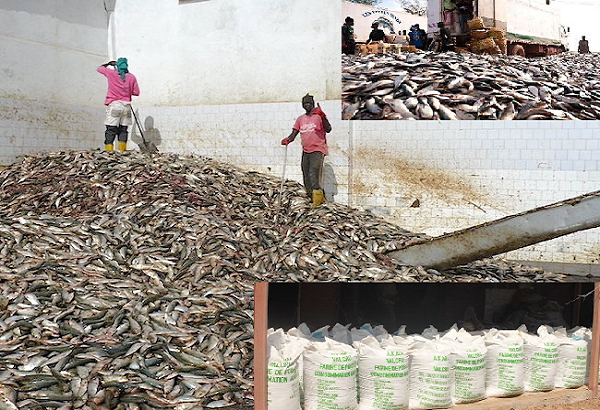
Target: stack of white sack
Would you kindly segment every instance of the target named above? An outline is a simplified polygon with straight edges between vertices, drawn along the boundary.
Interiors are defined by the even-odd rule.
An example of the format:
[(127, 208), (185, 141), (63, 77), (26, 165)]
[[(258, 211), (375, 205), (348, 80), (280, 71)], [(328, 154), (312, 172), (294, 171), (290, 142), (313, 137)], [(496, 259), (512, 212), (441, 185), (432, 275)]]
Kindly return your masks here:
[(303, 324), (286, 332), (269, 330), (269, 410), (297, 409), (312, 410), (362, 410), (381, 409), (392, 410), (449, 408), (457, 404), (475, 402), (490, 397), (513, 397), (528, 391), (547, 391), (556, 387), (575, 388), (587, 383), (591, 330), (580, 327), (567, 332), (564, 328), (539, 327), (536, 334), (530, 334), (524, 326), (516, 330), (501, 330), (493, 329), (476, 332), (468, 332), (455, 326), (441, 334), (432, 326), (417, 335), (406, 335), (404, 326), (391, 336), (382, 326), (372, 327), (368, 324), (350, 330), (350, 325), (326, 326), (312, 332)]

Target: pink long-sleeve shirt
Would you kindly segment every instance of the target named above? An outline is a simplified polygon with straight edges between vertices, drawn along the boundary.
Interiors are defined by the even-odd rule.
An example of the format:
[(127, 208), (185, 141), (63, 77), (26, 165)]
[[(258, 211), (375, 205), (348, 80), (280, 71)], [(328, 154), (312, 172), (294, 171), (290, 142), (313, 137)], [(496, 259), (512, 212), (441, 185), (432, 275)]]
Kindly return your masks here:
[(108, 89), (105, 101), (105, 105), (109, 105), (112, 101), (124, 101), (131, 102), (131, 96), (139, 96), (139, 89), (136, 77), (130, 73), (126, 73), (124, 82), (121, 78), (117, 70), (111, 69), (101, 66), (96, 70), (108, 78)]

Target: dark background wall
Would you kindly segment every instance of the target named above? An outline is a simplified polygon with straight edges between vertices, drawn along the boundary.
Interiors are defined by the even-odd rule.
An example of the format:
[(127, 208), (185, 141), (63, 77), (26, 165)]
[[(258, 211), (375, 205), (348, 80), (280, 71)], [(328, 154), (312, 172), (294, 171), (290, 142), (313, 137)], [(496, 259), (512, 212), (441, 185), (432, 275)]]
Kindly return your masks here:
[(269, 326), (286, 330), (305, 322), (312, 331), (325, 325), (352, 323), (352, 327), (359, 327), (368, 322), (373, 326), (381, 324), (390, 332), (394, 332), (402, 325), (406, 325), (408, 333), (420, 332), (431, 324), (440, 330), (445, 330), (455, 324), (476, 328), (488, 327), (515, 328), (525, 323), (530, 331), (535, 331), (540, 324), (571, 327), (579, 325), (591, 327), (592, 319), (592, 296), (577, 298), (593, 290), (593, 284), (588, 283), (532, 284), (458, 284), (454, 283), (414, 284), (379, 284), (326, 283), (280, 284), (269, 284)]

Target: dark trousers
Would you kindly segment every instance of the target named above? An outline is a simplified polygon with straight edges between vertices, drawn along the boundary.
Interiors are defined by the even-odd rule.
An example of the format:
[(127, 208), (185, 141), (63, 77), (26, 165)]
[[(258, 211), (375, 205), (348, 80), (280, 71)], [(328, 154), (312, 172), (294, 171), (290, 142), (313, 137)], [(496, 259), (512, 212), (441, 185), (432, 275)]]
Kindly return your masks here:
[(323, 189), (322, 181), (324, 158), (324, 154), (320, 152), (307, 153), (303, 151), (301, 166), (303, 174), (304, 187), (309, 197), (312, 198), (312, 191), (314, 190)]
[(113, 144), (116, 136), (120, 142), (127, 142), (128, 136), (128, 127), (123, 125), (117, 126), (112, 126), (106, 125), (105, 138), (105, 145)]
[(351, 55), (355, 54), (356, 46), (357, 45), (353, 42), (349, 42), (344, 45), (346, 46), (342, 48), (342, 52), (345, 54), (349, 54)]

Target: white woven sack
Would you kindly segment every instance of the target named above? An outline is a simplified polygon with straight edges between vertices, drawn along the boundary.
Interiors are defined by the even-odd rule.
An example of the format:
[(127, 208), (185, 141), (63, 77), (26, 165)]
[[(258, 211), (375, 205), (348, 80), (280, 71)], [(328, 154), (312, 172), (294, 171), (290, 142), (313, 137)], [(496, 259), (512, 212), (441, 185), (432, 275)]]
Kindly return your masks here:
[(537, 335), (523, 333), (524, 343), (524, 385), (525, 391), (548, 391), (554, 389), (555, 378), (558, 366), (558, 342), (557, 337), (550, 333), (548, 329), (544, 326), (540, 326), (537, 331)]
[(421, 338), (415, 337), (416, 342), (412, 344), (409, 352), (410, 362), (409, 401), (409, 407), (412, 409), (423, 409), (446, 408), (452, 405), (450, 390), (451, 386), (449, 363), (450, 348), (437, 340), (428, 340)]
[(576, 327), (569, 330), (568, 335), (575, 340), (585, 340), (587, 347), (587, 358), (586, 369), (585, 384), (587, 384), (589, 380), (590, 367), (591, 359), (591, 345), (592, 333), (591, 329), (583, 327)]
[(524, 392), (523, 344), (523, 340), (518, 331), (499, 331), (496, 329), (492, 329), (485, 334), (484, 338), (487, 349), (486, 362), (486, 397), (507, 397), (519, 395)]
[(386, 345), (382, 346), (374, 336), (370, 336), (355, 344), (359, 353), (358, 367), (359, 387), (359, 410), (373, 410), (377, 409), (394, 410), (403, 410), (408, 408), (409, 400), (408, 388), (409, 378), (409, 362), (407, 346), (395, 345), (391, 338), (386, 339)]
[(368, 324), (361, 326), (360, 330), (356, 328), (352, 328), (350, 334), (352, 342), (353, 345), (355, 342), (359, 342), (365, 338), (373, 335), (372, 329), (370, 325)]
[(486, 360), (487, 350), (483, 336), (473, 336), (463, 329), (458, 331), (454, 327), (444, 335), (440, 341), (447, 342), (451, 348), (450, 360), (451, 376), (451, 395), (453, 403), (467, 403), (479, 401), (485, 398), (486, 390)]
[(337, 323), (329, 332), (332, 339), (342, 343), (352, 344), (352, 340), (351, 333), (349, 329), (349, 325), (344, 326), (338, 323)]
[(301, 410), (300, 387), (300, 382), (298, 370), (298, 358), (303, 352), (288, 344), (280, 350), (273, 346), (268, 347), (268, 366), (267, 370), (268, 374), (267, 378), (268, 382), (268, 406), (269, 410)]
[[(302, 353), (306, 347), (312, 343), (316, 342), (316, 339), (312, 338), (310, 331), (304, 323), (297, 328), (290, 329), (286, 334), (288, 341), (297, 347)], [(298, 367), (300, 390), (301, 403), (303, 403), (304, 393), (304, 370), (303, 372), (304, 365), (303, 354), (300, 354), (298, 361)]]
[(324, 342), (311, 344), (304, 351), (304, 410), (355, 410), (358, 404), (357, 399), (357, 370), (358, 353), (352, 346), (326, 338)]
[(557, 336), (559, 345), (558, 350), (559, 360), (555, 380), (555, 387), (560, 388), (576, 388), (584, 385), (586, 381), (586, 374), (588, 363), (588, 342), (582, 338), (574, 337), (569, 337), (565, 329), (561, 329), (553, 333)]

